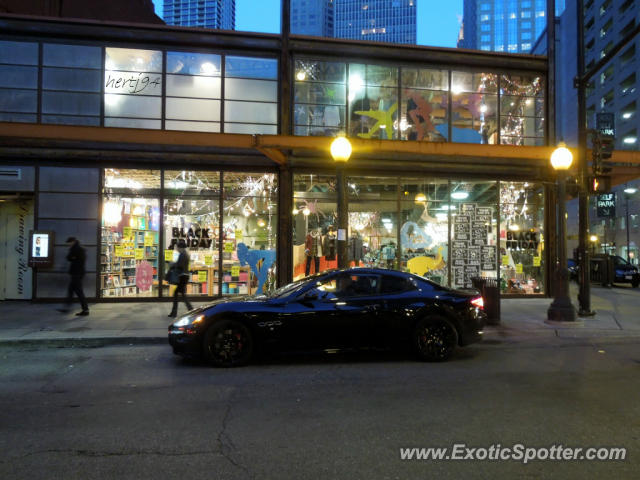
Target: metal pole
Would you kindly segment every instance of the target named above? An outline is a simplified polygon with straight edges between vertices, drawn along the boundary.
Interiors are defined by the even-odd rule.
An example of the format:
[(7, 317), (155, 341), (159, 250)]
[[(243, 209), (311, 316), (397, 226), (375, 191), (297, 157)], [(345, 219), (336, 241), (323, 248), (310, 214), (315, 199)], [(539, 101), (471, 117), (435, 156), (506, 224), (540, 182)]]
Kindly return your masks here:
[(338, 162), (336, 173), (338, 196), (337, 202), (338, 216), (337, 247), (338, 263), (338, 268), (348, 268), (347, 241), (348, 215), (348, 209), (347, 188), (344, 167), (344, 162)]
[(624, 194), (625, 196), (626, 221), (626, 233), (627, 255), (627, 260), (629, 264), (631, 264), (630, 249), (630, 243), (629, 220), (629, 194), (625, 192)]
[(568, 271), (566, 253), (566, 210), (565, 206), (566, 196), (565, 183), (566, 185), (566, 172), (563, 170), (558, 170), (558, 228), (560, 233), (558, 245), (558, 262), (556, 266), (556, 294), (554, 299), (547, 312), (547, 317), (549, 321), (575, 321), (577, 318), (575, 309), (572, 304), (569, 295)]
[[(585, 71), (584, 44), (584, 6), (582, 0), (577, 0), (577, 77), (574, 85), (577, 89), (578, 105), (578, 152), (579, 206), (579, 245), (578, 249), (579, 281), (580, 288), (578, 298), (580, 316), (588, 316), (596, 313), (591, 311), (589, 251), (587, 245), (587, 240), (589, 228), (589, 214), (588, 210), (589, 204), (586, 147), (586, 85), (583, 79)], [(565, 199), (560, 199), (561, 204)]]

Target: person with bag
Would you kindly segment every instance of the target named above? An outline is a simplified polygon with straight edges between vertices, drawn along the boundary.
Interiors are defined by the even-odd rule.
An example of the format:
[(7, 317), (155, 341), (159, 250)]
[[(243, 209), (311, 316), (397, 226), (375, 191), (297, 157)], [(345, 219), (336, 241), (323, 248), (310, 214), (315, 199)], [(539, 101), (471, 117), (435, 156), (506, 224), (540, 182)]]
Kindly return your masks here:
[(72, 303), (73, 295), (76, 294), (81, 304), (82, 310), (75, 315), (80, 316), (85, 316), (89, 315), (89, 308), (83, 290), (83, 278), (85, 274), (85, 270), (86, 254), (84, 248), (82, 248), (79, 241), (74, 237), (70, 237), (65, 241), (70, 247), (66, 258), (70, 263), (69, 271), (70, 277), (65, 307), (58, 309), (59, 312), (64, 313), (68, 312)]
[(167, 276), (170, 284), (175, 284), (176, 286), (173, 295), (173, 305), (171, 313), (167, 316), (174, 318), (177, 316), (178, 306), (178, 295), (181, 294), (187, 308), (187, 310), (191, 310), (192, 306), (186, 295), (186, 288), (189, 278), (189, 263), (190, 259), (189, 254), (186, 248), (186, 244), (184, 240), (180, 240), (178, 243), (179, 256), (176, 262), (172, 262)]

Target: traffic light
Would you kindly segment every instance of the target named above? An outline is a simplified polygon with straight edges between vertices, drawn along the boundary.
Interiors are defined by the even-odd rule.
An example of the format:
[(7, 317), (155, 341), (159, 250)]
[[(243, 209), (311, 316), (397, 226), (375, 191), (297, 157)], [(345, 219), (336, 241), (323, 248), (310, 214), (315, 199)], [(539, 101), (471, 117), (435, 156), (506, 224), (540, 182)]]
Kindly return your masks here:
[(599, 175), (595, 176), (589, 176), (589, 193), (603, 193), (610, 192), (611, 188), (611, 177), (606, 175)]
[(601, 136), (599, 132), (595, 131), (592, 134), (592, 169), (594, 176), (599, 175), (601, 172), (602, 163), (601, 150)]

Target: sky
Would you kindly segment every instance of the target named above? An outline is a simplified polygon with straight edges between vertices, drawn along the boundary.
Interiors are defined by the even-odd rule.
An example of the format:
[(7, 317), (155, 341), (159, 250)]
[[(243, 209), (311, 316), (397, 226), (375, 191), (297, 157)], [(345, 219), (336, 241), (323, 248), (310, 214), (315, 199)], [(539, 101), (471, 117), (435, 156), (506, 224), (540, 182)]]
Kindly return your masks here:
[[(463, 0), (417, 0), (417, 44), (422, 45), (441, 47), (455, 47), (459, 31), (463, 9)], [(236, 0), (236, 30), (269, 33), (280, 33), (280, 0)], [(156, 13), (162, 18), (162, 10), (163, 0), (153, 0)]]

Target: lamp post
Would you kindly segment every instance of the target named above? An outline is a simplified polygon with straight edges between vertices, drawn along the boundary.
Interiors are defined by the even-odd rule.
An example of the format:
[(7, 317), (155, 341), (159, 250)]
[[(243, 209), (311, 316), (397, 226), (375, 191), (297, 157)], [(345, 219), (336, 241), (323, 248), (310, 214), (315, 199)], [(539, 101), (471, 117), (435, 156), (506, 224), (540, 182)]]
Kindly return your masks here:
[(627, 255), (627, 260), (631, 265), (630, 246), (629, 211), (629, 197), (637, 192), (637, 189), (633, 187), (628, 187), (624, 189), (625, 197), (625, 206), (626, 218), (625, 222), (626, 228), (626, 233)]
[(348, 264), (347, 247), (348, 211), (348, 202), (344, 168), (351, 155), (352, 149), (351, 145), (348, 139), (344, 137), (337, 137), (332, 143), (330, 149), (333, 159), (336, 163), (336, 173), (338, 200), (337, 204), (338, 216), (337, 248), (338, 264), (338, 268), (347, 268)]
[(596, 246), (598, 239), (599, 238), (595, 235), (591, 235), (589, 238), (592, 243), (591, 242), (592, 248), (592, 254), (595, 254), (596, 252)]
[(566, 194), (566, 173), (571, 165), (573, 158), (571, 152), (567, 149), (565, 144), (561, 142), (551, 155), (551, 164), (558, 174), (557, 183), (558, 181), (558, 222), (559, 240), (557, 245), (558, 257), (558, 261), (556, 267), (556, 280), (555, 297), (548, 309), (547, 318), (550, 321), (575, 321), (577, 317), (575, 309), (571, 302), (569, 295), (569, 275), (567, 266), (566, 249), (566, 210), (565, 206)]

